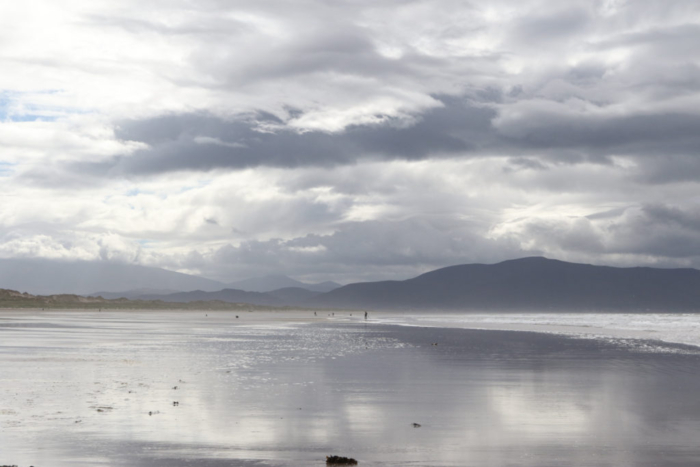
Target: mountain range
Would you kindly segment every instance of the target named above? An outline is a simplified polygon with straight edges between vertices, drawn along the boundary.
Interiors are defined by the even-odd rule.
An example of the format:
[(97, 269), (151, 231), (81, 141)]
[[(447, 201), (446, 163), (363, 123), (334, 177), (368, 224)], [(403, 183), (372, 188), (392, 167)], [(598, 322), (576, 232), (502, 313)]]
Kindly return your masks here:
[(315, 292), (328, 292), (341, 286), (340, 284), (330, 281), (319, 283), (305, 283), (283, 275), (268, 275), (268, 276), (253, 278), (230, 283), (226, 286), (229, 288), (252, 292), (268, 292), (284, 288), (300, 288)]
[(109, 262), (75, 261), (59, 261), (55, 260), (15, 258), (11, 259), (0, 259), (0, 288), (16, 290), (33, 294), (49, 295), (54, 294), (73, 294), (88, 295), (98, 291), (109, 293), (148, 288), (160, 290), (180, 291), (197, 289), (211, 291), (221, 290), (226, 285), (220, 282), (196, 276), (169, 271), (158, 268)]
[(66, 261), (31, 258), (0, 259), (0, 288), (44, 295), (59, 294), (73, 294), (99, 296), (109, 299), (123, 298), (136, 299), (144, 296), (161, 295), (198, 290), (209, 292), (219, 291), (228, 288), (254, 292), (269, 292), (280, 288), (295, 287), (317, 292), (327, 292), (341, 285), (334, 282), (313, 283), (309, 284), (281, 275), (275, 275), (248, 279), (227, 284), (223, 282), (188, 274), (179, 273), (158, 268), (102, 261)]
[[(134, 275), (128, 278), (118, 275), (119, 269), (105, 271), (95, 266), (77, 263), (58, 263), (37, 272), (37, 263), (31, 264), (24, 260), (0, 260), (0, 288), (28, 290), (11, 284), (23, 281), (34, 282), (32, 293), (78, 293), (76, 289), (89, 289), (98, 279), (115, 278), (110, 290), (132, 285), (129, 293), (105, 290), (103, 298), (126, 298), (180, 303), (214, 301), (270, 306), (288, 306), (322, 308), (398, 309), (492, 311), (700, 311), (700, 271), (693, 269), (667, 269), (643, 267), (623, 268), (572, 263), (538, 257), (529, 257), (493, 264), (473, 264), (452, 266), (435, 270), (407, 280), (356, 283), (335, 288), (327, 292), (321, 290), (339, 285), (334, 283), (306, 284), (284, 276), (271, 276), (226, 284), (211, 280), (152, 268), (121, 265), (121, 273)], [(242, 290), (232, 285), (258, 290)], [(265, 290), (278, 285), (283, 286), (273, 290)], [(91, 273), (97, 277), (85, 277)]]
[(427, 309), (489, 311), (700, 311), (700, 271), (693, 269), (667, 269), (643, 267), (622, 268), (571, 263), (538, 257), (529, 257), (490, 265), (478, 264), (451, 266), (426, 273), (409, 280), (360, 283), (350, 284), (314, 298), (310, 302), (316, 306), (386, 309)]

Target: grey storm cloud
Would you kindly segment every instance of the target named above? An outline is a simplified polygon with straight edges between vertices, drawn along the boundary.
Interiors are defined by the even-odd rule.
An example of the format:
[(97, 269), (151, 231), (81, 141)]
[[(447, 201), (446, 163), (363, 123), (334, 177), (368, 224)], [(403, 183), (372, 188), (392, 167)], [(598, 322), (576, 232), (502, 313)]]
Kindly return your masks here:
[(470, 153), (486, 143), (492, 135), (491, 122), (496, 113), (492, 109), (471, 104), (463, 99), (443, 97), (441, 101), (444, 105), (429, 111), (409, 127), (398, 121), (380, 125), (355, 125), (338, 134), (318, 131), (301, 132), (285, 129), (271, 131), (260, 129), (264, 125), (284, 125), (283, 121), (271, 114), (259, 113), (245, 119), (229, 121), (212, 116), (195, 114), (159, 117), (154, 119), (121, 122), (116, 132), (118, 138), (147, 144), (148, 148), (98, 163), (79, 163), (74, 166), (74, 171), (96, 175), (140, 175), (182, 170), (238, 169), (261, 166), (290, 168), (309, 166), (331, 166), (354, 163), (361, 159), (397, 159), (416, 160), (444, 154)]
[(514, 40), (531, 47), (551, 46), (553, 40), (562, 40), (568, 38), (575, 38), (580, 34), (585, 31), (586, 27), (592, 24), (594, 19), (587, 8), (575, 6), (558, 11), (547, 11), (530, 16), (526, 16), (516, 23), (514, 28), (510, 33)]
[(691, 154), (700, 150), (700, 115), (692, 115), (676, 113), (663, 113), (652, 115), (634, 115), (622, 117), (594, 117), (562, 114), (540, 109), (535, 104), (527, 111), (528, 121), (511, 121), (500, 128), (510, 143), (517, 148), (549, 150), (564, 149), (579, 149), (589, 156), (628, 155), (651, 156), (658, 155)]
[(695, 153), (691, 152), (684, 154), (668, 154), (670, 155), (659, 154), (659, 157), (649, 158), (643, 161), (635, 177), (641, 184), (668, 184), (676, 182), (697, 182), (700, 178), (700, 162), (697, 151)]
[[(640, 165), (640, 179), (656, 182), (694, 177), (700, 173), (700, 163), (695, 156), (700, 152), (700, 116), (675, 112), (620, 116), (598, 117), (563, 111), (540, 101), (525, 101), (517, 105), (522, 117), (497, 119), (498, 110), (486, 104), (475, 104), (465, 99), (440, 97), (443, 106), (428, 111), (409, 124), (396, 121), (375, 125), (355, 125), (339, 133), (316, 131), (299, 132), (284, 127), (284, 122), (271, 114), (261, 113), (239, 120), (226, 120), (209, 115), (188, 114), (122, 122), (115, 132), (120, 139), (148, 144), (147, 148), (96, 163), (83, 162), (67, 167), (69, 172), (98, 176), (135, 176), (187, 170), (240, 169), (262, 166), (288, 168), (315, 166), (326, 167), (355, 163), (361, 160), (418, 160), (439, 157), (478, 157), (507, 154), (524, 159), (521, 164), (531, 167), (541, 166), (537, 159), (568, 163), (587, 161), (609, 163), (609, 156), (622, 155), (636, 158)], [(275, 130), (261, 129), (261, 125), (275, 125)]]

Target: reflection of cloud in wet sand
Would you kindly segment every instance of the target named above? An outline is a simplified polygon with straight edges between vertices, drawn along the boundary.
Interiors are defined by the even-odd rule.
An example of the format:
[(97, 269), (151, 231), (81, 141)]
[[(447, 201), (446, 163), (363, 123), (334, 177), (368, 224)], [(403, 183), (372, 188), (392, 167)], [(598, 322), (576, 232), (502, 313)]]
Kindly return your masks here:
[(554, 434), (565, 434), (569, 435), (587, 433), (591, 428), (591, 411), (581, 406), (575, 399), (576, 394), (572, 393), (570, 399), (559, 396), (547, 395), (547, 400), (543, 400), (542, 394), (538, 393), (539, 385), (529, 386), (525, 385), (517, 387), (493, 387), (488, 392), (490, 407), (498, 418), (501, 429), (532, 437), (544, 438), (550, 437)]
[[(80, 461), (89, 465), (169, 465), (253, 465), (256, 459), (287, 466), (314, 463), (332, 453), (353, 455), (368, 466), (403, 462), (426, 466), (503, 465), (516, 460), (518, 450), (530, 454), (517, 465), (589, 465), (591, 456), (616, 465), (634, 465), (639, 458), (653, 460), (655, 455), (641, 449), (650, 439), (672, 451), (680, 442), (686, 452), (696, 452), (693, 435), (700, 435), (700, 411), (692, 402), (700, 386), (696, 361), (690, 356), (636, 354), (633, 348), (536, 334), (358, 325), (338, 322), (315, 326), (279, 322), (280, 315), (259, 316), (243, 325), (227, 314), (159, 313), (124, 313), (18, 314), (11, 318), (28, 326), (0, 328), (0, 445), (13, 464), (68, 466)], [(671, 411), (655, 403), (671, 392), (678, 410)], [(682, 425), (684, 436), (672, 434)], [(48, 322), (57, 326), (30, 326)]]

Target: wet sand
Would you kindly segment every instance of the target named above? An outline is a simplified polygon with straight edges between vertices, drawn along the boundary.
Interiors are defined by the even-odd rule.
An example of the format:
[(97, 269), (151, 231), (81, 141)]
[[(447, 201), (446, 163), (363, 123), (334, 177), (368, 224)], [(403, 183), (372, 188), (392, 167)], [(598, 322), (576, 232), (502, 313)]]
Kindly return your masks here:
[(694, 466), (700, 464), (700, 350), (696, 347), (630, 339), (599, 340), (526, 332), (381, 325), (342, 313), (284, 312), (238, 314), (227, 312), (4, 312), (0, 312), (0, 463), (24, 466), (276, 466), (323, 465), (326, 454), (350, 456), (369, 466)]

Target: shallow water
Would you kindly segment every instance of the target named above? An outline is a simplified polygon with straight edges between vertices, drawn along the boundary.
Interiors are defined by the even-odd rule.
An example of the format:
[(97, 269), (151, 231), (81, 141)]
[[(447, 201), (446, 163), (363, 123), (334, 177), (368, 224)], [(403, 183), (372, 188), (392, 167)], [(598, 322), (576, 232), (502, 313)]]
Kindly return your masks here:
[[(700, 464), (700, 407), (700, 352), (694, 348), (633, 340), (604, 341), (575, 339), (535, 333), (376, 325), (359, 322), (291, 323), (220, 313), (55, 312), (42, 314), (0, 314), (0, 463), (24, 466), (172, 466), (323, 465), (326, 454), (351, 456), (368, 466), (561, 466), (688, 466)], [(643, 351), (653, 345), (655, 353)]]
[(629, 338), (655, 340), (660, 340), (665, 342), (686, 344), (700, 347), (700, 314), (696, 313), (511, 313), (478, 313), (434, 312), (424, 313), (411, 312), (407, 313), (382, 313), (375, 321), (384, 323), (424, 327), (452, 327), (472, 329), (518, 330), (555, 333), (580, 337), (603, 338)]

